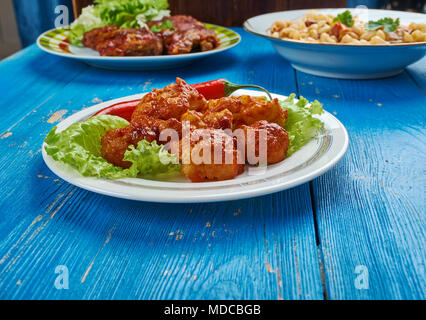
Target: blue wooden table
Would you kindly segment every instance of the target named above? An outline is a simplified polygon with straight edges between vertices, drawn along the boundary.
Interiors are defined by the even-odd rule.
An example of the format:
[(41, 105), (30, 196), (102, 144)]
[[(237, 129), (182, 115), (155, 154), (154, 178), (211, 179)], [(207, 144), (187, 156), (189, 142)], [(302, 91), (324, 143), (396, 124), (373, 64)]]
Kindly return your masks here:
[[(253, 36), (237, 28), (242, 35), (241, 44), (227, 52), (200, 61), (187, 68), (150, 72), (118, 72), (96, 69), (79, 62), (48, 55), (33, 45), (0, 63), (1, 114), (0, 131), (0, 298), (5, 299), (426, 299), (425, 257), (425, 162), (426, 58), (394, 78), (364, 81), (326, 79), (298, 72), (276, 54), (268, 41)], [(252, 199), (206, 204), (160, 204), (122, 200), (92, 193), (66, 183), (51, 173), (42, 160), (41, 147), (45, 135), (61, 119), (98, 102), (160, 88), (174, 81), (176, 75), (192, 83), (225, 77), (235, 83), (254, 83), (284, 95), (292, 93), (321, 101), (326, 109), (342, 121), (350, 134), (350, 147), (342, 161), (327, 173), (311, 182), (289, 190)]]

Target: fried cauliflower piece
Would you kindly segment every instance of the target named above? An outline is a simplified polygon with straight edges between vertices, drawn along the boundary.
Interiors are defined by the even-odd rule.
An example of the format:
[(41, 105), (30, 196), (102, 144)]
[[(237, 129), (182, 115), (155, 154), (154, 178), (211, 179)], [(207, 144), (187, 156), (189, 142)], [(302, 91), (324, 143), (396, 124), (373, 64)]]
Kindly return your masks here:
[[(232, 179), (244, 171), (244, 156), (237, 150), (234, 139), (222, 130), (214, 129), (198, 129), (191, 132), (191, 135), (186, 146), (183, 138), (179, 143), (179, 158), (182, 164), (182, 173), (193, 182), (218, 181)], [(193, 139), (195, 134), (198, 138)]]
[(243, 95), (244, 96), (232, 97), (226, 97), (218, 99), (212, 99), (208, 101), (208, 110), (211, 112), (218, 112), (227, 109), (232, 112), (234, 121), (234, 127), (238, 127), (241, 125), (250, 125), (261, 120), (265, 120), (272, 123), (276, 123), (283, 127), (285, 124), (288, 117), (287, 110), (281, 107), (277, 99), (273, 99), (272, 101), (268, 101), (261, 97), (254, 97)]
[[(282, 128), (287, 120), (287, 110), (283, 109), (277, 99), (269, 101), (259, 97), (244, 96), (215, 99), (208, 101), (193, 88), (177, 77), (176, 82), (162, 89), (156, 90), (144, 96), (132, 115), (130, 125), (125, 128), (107, 131), (102, 140), (101, 152), (103, 157), (112, 164), (125, 168), (130, 167), (131, 163), (123, 160), (124, 154), (131, 144), (137, 147), (138, 141), (145, 140), (149, 142), (155, 141), (160, 144), (165, 144), (170, 151), (178, 155), (182, 166), (182, 173), (193, 182), (217, 181), (232, 179), (243, 172), (245, 163), (248, 159), (248, 148), (254, 148), (254, 156), (259, 157), (260, 150), (259, 145), (262, 130), (266, 131), (267, 164), (276, 163), (284, 159), (289, 145), (289, 138), (287, 132)], [(177, 132), (172, 140), (164, 140), (162, 134), (167, 129), (171, 129)], [(240, 137), (229, 129), (239, 129), (244, 139), (240, 144)], [(185, 125), (189, 120), (190, 125), (188, 133)], [(248, 133), (254, 130), (254, 136)], [(244, 150), (239, 147), (243, 146)]]
[(159, 144), (164, 144), (168, 142), (168, 140), (159, 139), (161, 132), (166, 129), (174, 129), (181, 137), (181, 123), (177, 120), (172, 118), (168, 120), (152, 119), (145, 117), (140, 117), (137, 121), (133, 121), (130, 125), (124, 128), (110, 130), (106, 132), (101, 141), (101, 155), (109, 162), (119, 167), (127, 168), (131, 166), (131, 163), (127, 161), (123, 161), (124, 154), (130, 145), (134, 145), (136, 147), (139, 141), (144, 140), (150, 142), (155, 141)]
[(165, 120), (173, 118), (178, 119), (188, 110), (204, 111), (208, 105), (206, 99), (195, 89), (190, 86), (182, 79), (176, 77), (176, 83), (171, 84), (161, 89), (155, 89), (144, 96), (132, 115), (131, 121), (135, 121), (140, 117), (145, 117)]
[(181, 119), (182, 123), (189, 122), (192, 129), (208, 128), (219, 129), (232, 129), (233, 117), (232, 113), (227, 109), (225, 109), (219, 112), (209, 112), (203, 113), (192, 110), (187, 111), (186, 113), (182, 115)]
[[(272, 164), (277, 163), (281, 161), (285, 158), (287, 151), (289, 147), (289, 138), (288, 134), (285, 129), (284, 129), (275, 123), (269, 123), (264, 120), (253, 123), (249, 126), (243, 125), (240, 128), (244, 130), (245, 139), (246, 145), (245, 151), (246, 161), (249, 162), (247, 156), (249, 148), (255, 148), (254, 153), (255, 157), (259, 157), (259, 153), (260, 143), (265, 143), (265, 141), (260, 140), (260, 136), (259, 132), (264, 129), (266, 133), (266, 143), (267, 163)], [(247, 134), (250, 130), (254, 130), (251, 134)], [(250, 164), (256, 164), (255, 162)]]
[(125, 128), (112, 130), (108, 131), (102, 139), (102, 156), (108, 161), (120, 167), (127, 168), (132, 164), (123, 160), (124, 153), (130, 145), (136, 146), (139, 141), (144, 139), (149, 142), (156, 141), (164, 144), (164, 141), (159, 141), (160, 133), (166, 129), (174, 129), (181, 137), (182, 127), (179, 120), (183, 114), (189, 110), (205, 110), (207, 105), (205, 98), (190, 86), (186, 84), (184, 80), (177, 78), (175, 84), (171, 84), (165, 88), (156, 90), (144, 96), (132, 115), (131, 124)]

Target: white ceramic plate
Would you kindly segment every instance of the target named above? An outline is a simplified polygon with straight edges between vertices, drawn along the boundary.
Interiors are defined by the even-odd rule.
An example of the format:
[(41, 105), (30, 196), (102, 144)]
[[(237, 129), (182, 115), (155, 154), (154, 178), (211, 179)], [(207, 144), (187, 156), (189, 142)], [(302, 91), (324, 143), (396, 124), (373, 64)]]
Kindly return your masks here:
[[(367, 79), (387, 77), (395, 75), (403, 71), (405, 67), (421, 59), (426, 54), (426, 42), (405, 44), (367, 45), (308, 43), (295, 40), (283, 40), (269, 36), (269, 29), (275, 20), (300, 20), (309, 10), (293, 10), (271, 13), (253, 17), (244, 22), (244, 27), (247, 31), (270, 40), (277, 51), (282, 57), (288, 60), (295, 69), (314, 75), (336, 78), (353, 79)], [(318, 9), (317, 13), (322, 13), (336, 15), (346, 10), (350, 10), (353, 15), (358, 15), (362, 21), (375, 20), (385, 17), (400, 18), (400, 24), (408, 26), (411, 22), (426, 23), (426, 15), (418, 13), (370, 9), (363, 11), (359, 9)]]
[(108, 57), (100, 56), (98, 52), (86, 47), (79, 47), (71, 45), (67, 42), (69, 31), (64, 28), (52, 29), (41, 34), (37, 40), (37, 45), (43, 50), (51, 54), (58, 55), (63, 57), (77, 59), (83, 61), (92, 66), (110, 69), (127, 70), (150, 70), (163, 69), (182, 66), (195, 61), (201, 58), (227, 50), (233, 47), (239, 43), (241, 39), (240, 35), (231, 29), (211, 24), (204, 24), (206, 28), (212, 30), (216, 33), (219, 40), (219, 44), (218, 48), (208, 51), (178, 55), (144, 56)]
[[(135, 178), (130, 178), (115, 180), (111, 180), (88, 177), (84, 177), (76, 170), (67, 164), (56, 161), (45, 153), (44, 143), (42, 149), (43, 158), (47, 166), (59, 177), (70, 183), (87, 190), (116, 197), (136, 200), (173, 203), (206, 202), (240, 199), (268, 194), (290, 188), (307, 182), (324, 173), (335, 165), (340, 160), (347, 150), (349, 140), (347, 132), (343, 125), (333, 116), (326, 111), (320, 118), (324, 123), (324, 129), (322, 133), (288, 158), (277, 164), (269, 165), (263, 173), (259, 174), (249, 173), (247, 165), (244, 173), (231, 180), (213, 182), (193, 183), (185, 178), (177, 179), (173, 181), (158, 181)], [(85, 119), (102, 109), (118, 102), (129, 101), (141, 98), (144, 94), (139, 94), (113, 100), (96, 105), (76, 113), (58, 124), (58, 133), (74, 123)], [(262, 96), (264, 93), (248, 90), (237, 90), (234, 95), (250, 94), (251, 95)], [(285, 99), (285, 96), (273, 94), (273, 98)]]

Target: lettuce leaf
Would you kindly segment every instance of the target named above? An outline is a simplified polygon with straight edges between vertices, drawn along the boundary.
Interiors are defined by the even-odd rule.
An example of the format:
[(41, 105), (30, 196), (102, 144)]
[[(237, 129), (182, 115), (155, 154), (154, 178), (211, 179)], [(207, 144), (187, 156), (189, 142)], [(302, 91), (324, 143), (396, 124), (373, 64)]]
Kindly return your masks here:
[(124, 160), (132, 162), (131, 168), (125, 169), (115, 166), (104, 159), (101, 155), (101, 140), (106, 131), (113, 129), (126, 127), (129, 123), (126, 120), (116, 116), (106, 115), (100, 115), (81, 122), (76, 123), (59, 133), (56, 132), (57, 127), (53, 127), (45, 139), (46, 144), (45, 149), (47, 154), (57, 161), (69, 164), (76, 169), (84, 176), (90, 176), (114, 179), (143, 176), (151, 178), (158, 177), (163, 178), (163, 177), (175, 174), (181, 170), (176, 156), (169, 153), (161, 146), (155, 142), (151, 143), (143, 140), (138, 143), (137, 147), (131, 146), (126, 152), (124, 156)]
[(162, 145), (158, 145), (155, 141), (151, 143), (145, 140), (140, 140), (136, 148), (132, 144), (129, 148), (130, 150), (126, 151), (123, 160), (132, 162), (134, 164), (128, 169), (137, 171), (137, 176), (141, 176), (148, 178), (164, 179), (175, 175), (179, 173), (181, 166), (177, 157), (177, 156), (170, 154)]
[(168, 9), (168, 0), (95, 0), (95, 4), (87, 7), (83, 9), (81, 14), (71, 25), (69, 37), (70, 43), (74, 45), (82, 46), (82, 40), (84, 33), (94, 28), (114, 25), (119, 27), (134, 28), (145, 27), (147, 22), (155, 20), (161, 20), (163, 17), (171, 15)]
[(69, 32), (69, 42), (73, 45), (82, 46), (82, 41), (84, 33), (94, 28), (102, 27), (106, 25), (99, 16), (99, 10), (95, 6), (91, 5), (84, 8), (83, 7), (82, 12), (78, 18), (71, 24), (71, 28)]
[(107, 25), (113, 25), (132, 28), (141, 27), (139, 23), (140, 20), (145, 20), (144, 22), (155, 20), (158, 16), (162, 16), (168, 7), (168, 0), (96, 0), (96, 7), (103, 22)]
[(309, 101), (301, 96), (296, 104), (294, 100), (296, 94), (292, 94), (285, 100), (279, 102), (288, 112), (288, 118), (284, 128), (289, 133), (290, 145), (287, 153), (287, 157), (291, 155), (298, 150), (316, 136), (323, 126), (323, 122), (313, 115), (319, 115), (323, 113), (322, 105), (316, 100), (309, 105)]

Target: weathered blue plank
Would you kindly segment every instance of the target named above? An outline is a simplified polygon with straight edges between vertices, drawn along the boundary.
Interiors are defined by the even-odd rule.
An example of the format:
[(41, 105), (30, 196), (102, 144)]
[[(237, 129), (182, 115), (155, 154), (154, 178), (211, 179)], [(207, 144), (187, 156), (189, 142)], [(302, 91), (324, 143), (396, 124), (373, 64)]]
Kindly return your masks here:
[(69, 82), (73, 80), (76, 76), (88, 67), (85, 65), (70, 59), (64, 59), (44, 53), (34, 45), (33, 45), (0, 62), (0, 87), (2, 94), (0, 97), (0, 107), (2, 111), (2, 120), (0, 123), (0, 135), (4, 134), (6, 130), (10, 129), (16, 122), (22, 119), (31, 112), (36, 112), (38, 107), (47, 101)]
[(426, 57), (425, 57), (416, 63), (411, 65), (406, 69), (409, 74), (414, 80), (416, 83), (423, 91), (426, 95)]
[[(315, 241), (306, 234), (307, 227), (313, 229), (311, 212), (307, 202), (296, 211), (291, 212), (292, 204), (300, 202), (307, 190), (306, 186), (275, 195), (250, 200), (204, 205), (175, 205), (171, 216), (170, 206), (110, 199), (78, 189), (65, 200), (62, 208), (57, 211), (54, 218), (45, 217), (34, 226), (34, 230), (42, 229), (31, 242), (27, 240), (34, 232), (29, 232), (25, 244), (3, 264), (1, 292), (7, 298), (112, 298), (173, 299), (178, 298), (193, 299), (216, 298), (229, 299), (321, 298), (321, 285), (315, 280), (318, 269), (310, 253)], [(57, 290), (54, 286), (54, 270), (57, 265), (67, 265), (70, 273), (70, 290)], [(277, 205), (275, 209), (271, 209), (273, 203)]]
[[(0, 203), (0, 298), (31, 299), (90, 298), (184, 299), (225, 298), (256, 299), (321, 299), (323, 295), (308, 184), (281, 193), (253, 199), (210, 204), (172, 205), (135, 202), (105, 197), (76, 188), (56, 178), (45, 166), (41, 158), (40, 147), (45, 135), (57, 120), (98, 101), (141, 92), (166, 85), (179, 76), (192, 83), (223, 77), (235, 82), (246, 82), (260, 84), (275, 92), (287, 94), (296, 90), (294, 72), (289, 65), (274, 54), (269, 43), (244, 33), (242, 43), (231, 51), (200, 61), (188, 68), (150, 72), (117, 72), (88, 68), (64, 87), (55, 89), (54, 95), (12, 128), (11, 132), (0, 140), (0, 181), (4, 187)], [(57, 265), (66, 265), (70, 273), (70, 290), (57, 290), (54, 286)], [(43, 89), (35, 86), (28, 94)], [(60, 72), (68, 72), (66, 66)]]
[[(426, 152), (425, 141), (425, 117), (426, 97), (406, 73), (393, 78), (364, 81), (356, 81), (328, 79), (297, 73), (300, 94), (310, 99), (316, 98), (323, 102), (326, 109), (336, 115), (349, 131), (350, 145), (347, 155), (335, 168), (313, 182), (315, 208), (329, 299), (422, 299), (426, 298), (425, 255), (425, 226), (424, 177), (425, 167), (424, 156)], [(369, 277), (368, 289), (358, 289), (355, 283), (357, 266), (367, 266)]]

